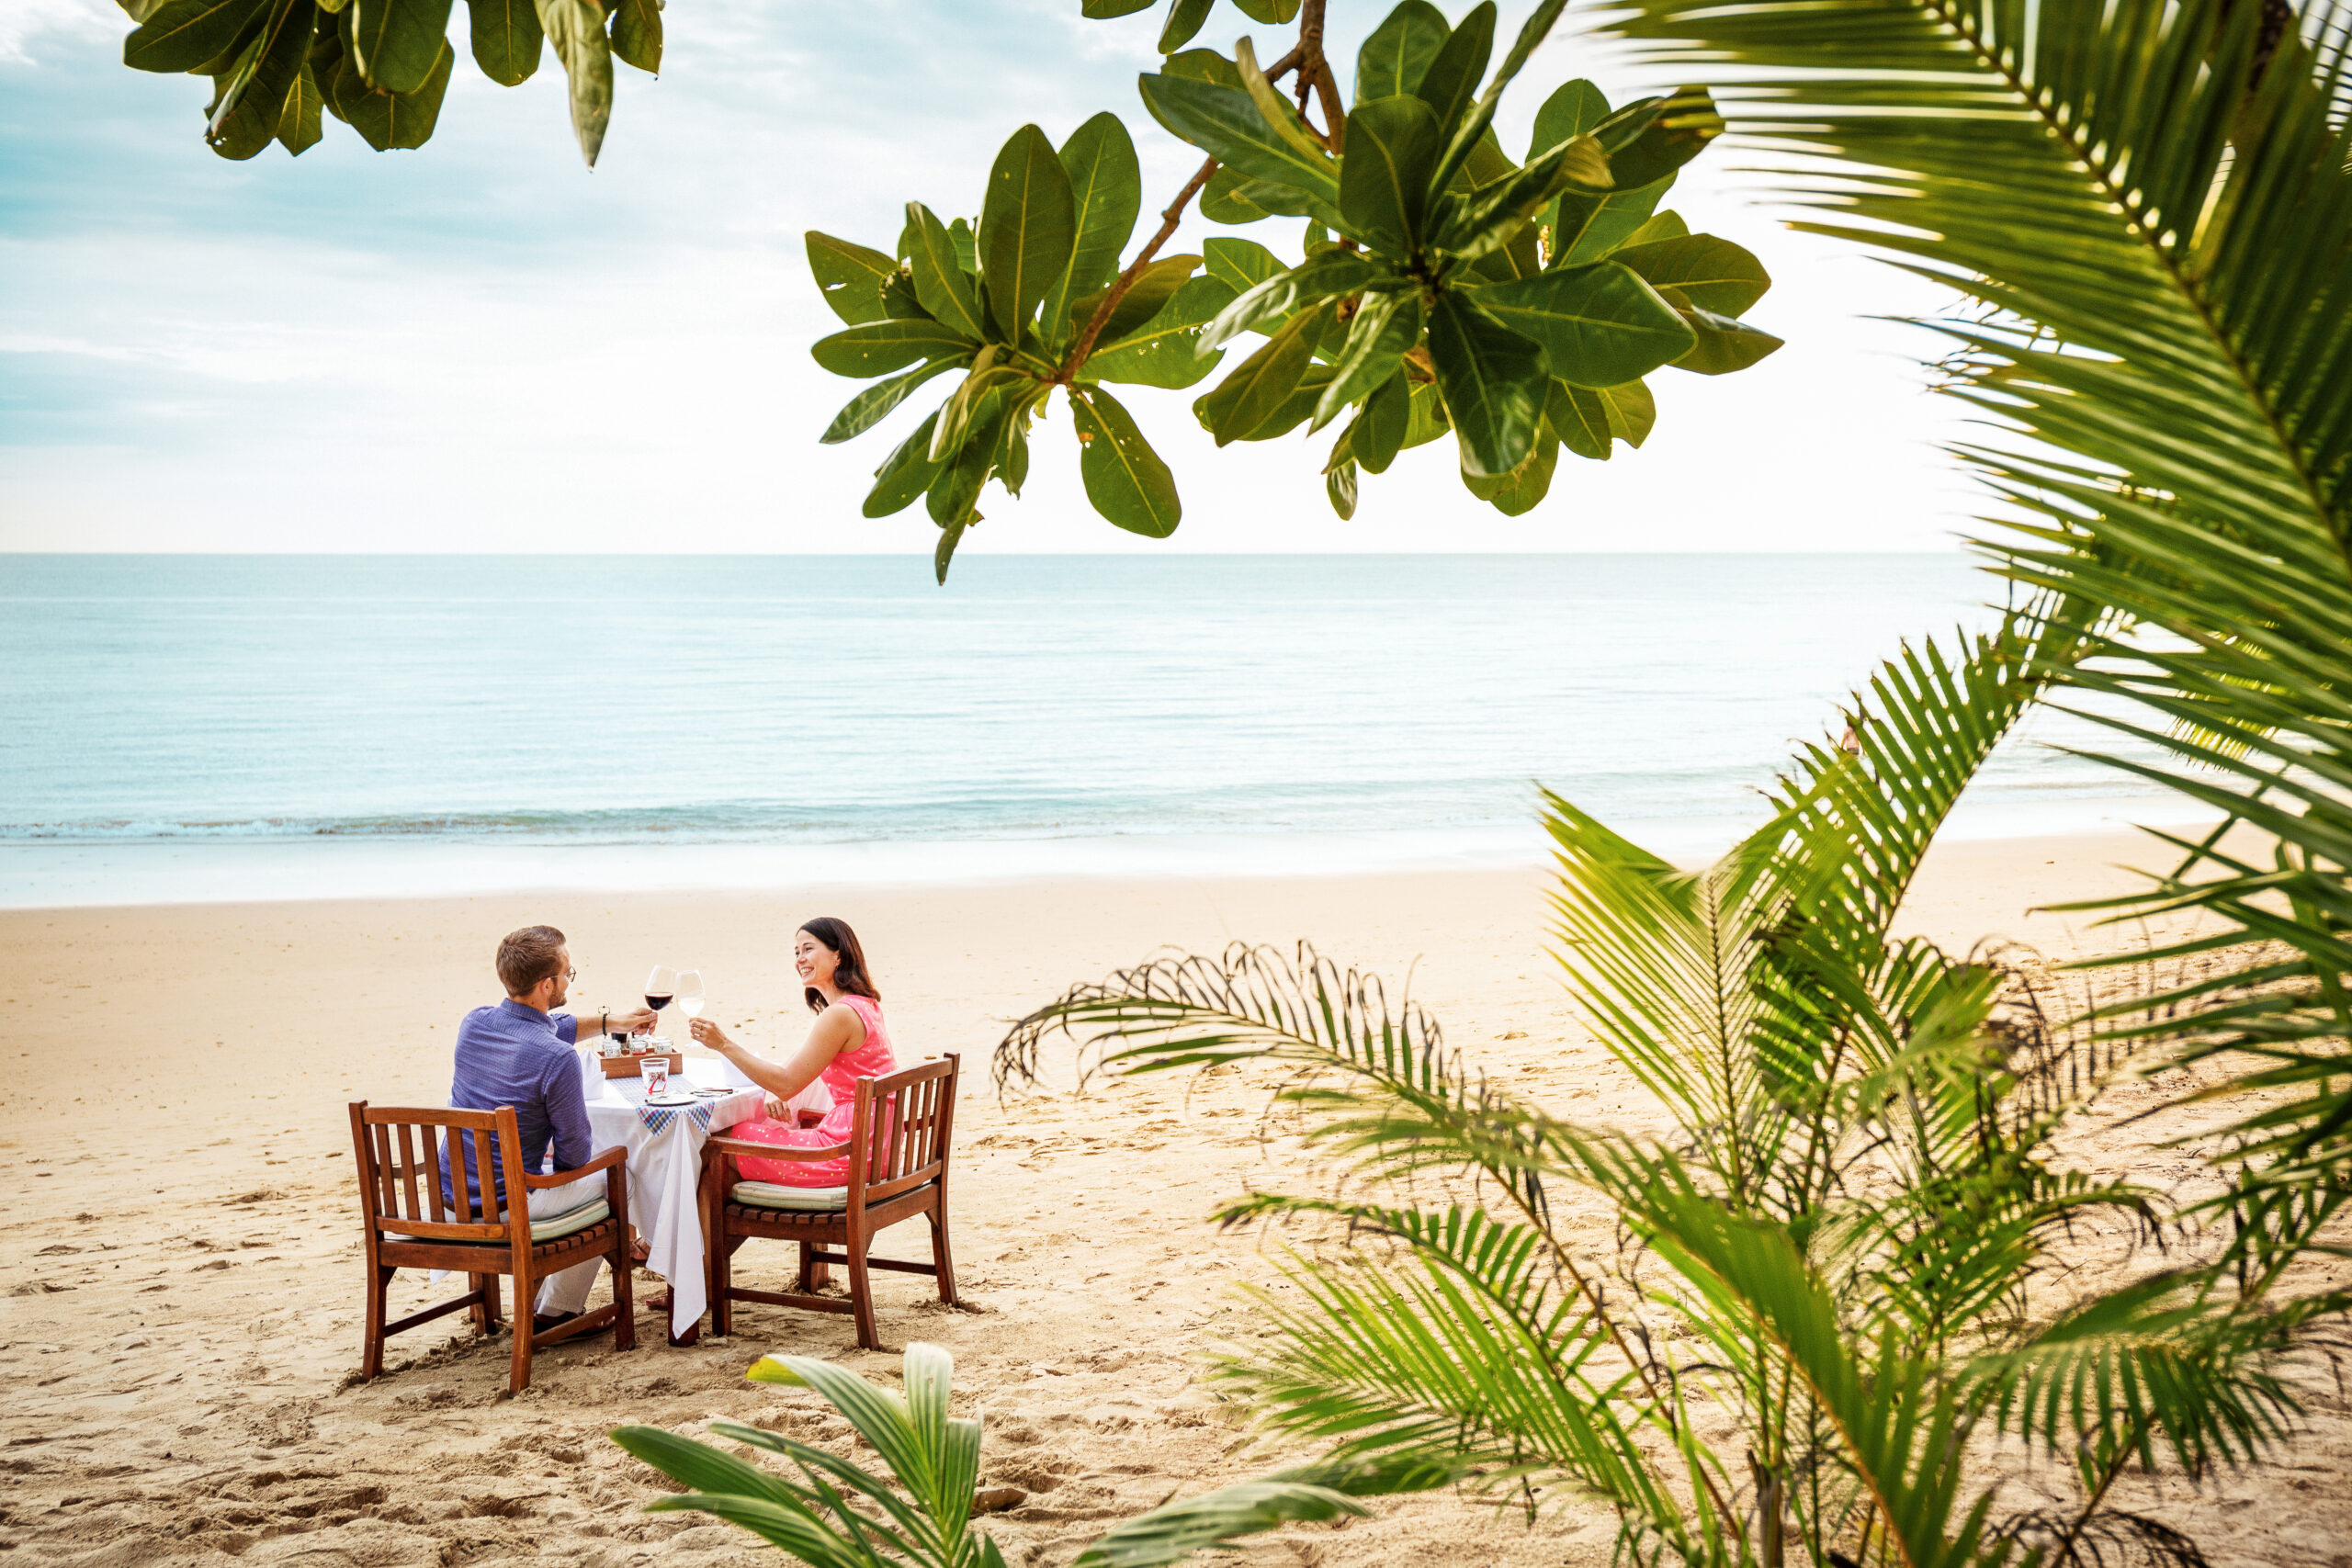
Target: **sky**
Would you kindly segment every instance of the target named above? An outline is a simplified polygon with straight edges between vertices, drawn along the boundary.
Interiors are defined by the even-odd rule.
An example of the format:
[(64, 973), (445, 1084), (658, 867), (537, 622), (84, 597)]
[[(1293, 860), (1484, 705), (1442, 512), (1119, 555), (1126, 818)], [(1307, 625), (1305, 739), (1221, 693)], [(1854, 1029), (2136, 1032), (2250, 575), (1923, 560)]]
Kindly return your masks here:
[[(376, 153), (336, 121), (304, 156), (220, 160), (200, 140), (209, 82), (122, 68), (123, 16), (106, 0), (0, 0), (0, 551), (929, 553), (937, 535), (919, 505), (888, 520), (858, 515), (872, 471), (931, 399), (846, 446), (816, 442), (834, 410), (862, 386), (818, 368), (807, 345), (839, 325), (809, 281), (801, 235), (813, 227), (888, 250), (911, 198), (945, 214), (976, 212), (996, 148), (1024, 120), (1058, 141), (1097, 109), (1118, 111), (1137, 141), (1149, 214), (1177, 190), (1200, 157), (1148, 119), (1135, 80), (1155, 65), (1159, 13), (1087, 22), (1075, 0), (673, 0), (661, 79), (623, 67), (598, 168), (581, 165), (553, 57), (517, 89), (492, 85), (464, 54), (465, 6), (452, 18), (460, 59), (433, 140), (422, 151)], [(1504, 518), (1461, 489), (1450, 440), (1405, 453), (1343, 524), (1322, 499), (1323, 434), (1216, 449), (1189, 412), (1194, 390), (1120, 392), (1178, 478), (1185, 521), (1165, 542), (1124, 536), (1090, 511), (1059, 402), (1035, 434), (1032, 479), (1017, 502), (990, 488), (963, 551), (1905, 551), (1951, 549), (1973, 499), (1937, 444), (1966, 437), (1957, 407), (1926, 391), (1925, 333), (1879, 318), (1940, 311), (1948, 296), (1841, 245), (1791, 231), (1722, 143), (1688, 167), (1668, 201), (1691, 225), (1746, 244), (1776, 278), (1748, 319), (1788, 340), (1779, 354), (1736, 377), (1655, 373), (1659, 426), (1645, 447), (1600, 465), (1564, 455), (1548, 500), (1525, 518)], [(1576, 7), (1504, 103), (1505, 148), (1522, 154), (1536, 106), (1557, 82), (1589, 75), (1616, 102), (1657, 87), (1578, 32)], [(1331, 51), (1347, 79), (1357, 44), (1388, 7), (1376, 0), (1331, 0)], [(1238, 231), (1295, 257), (1301, 225), (1286, 219), (1231, 231), (1188, 220), (1170, 252)], [(1223, 49), (1251, 23), (1226, 4), (1197, 41)], [(1504, 5), (1505, 37), (1529, 7)]]

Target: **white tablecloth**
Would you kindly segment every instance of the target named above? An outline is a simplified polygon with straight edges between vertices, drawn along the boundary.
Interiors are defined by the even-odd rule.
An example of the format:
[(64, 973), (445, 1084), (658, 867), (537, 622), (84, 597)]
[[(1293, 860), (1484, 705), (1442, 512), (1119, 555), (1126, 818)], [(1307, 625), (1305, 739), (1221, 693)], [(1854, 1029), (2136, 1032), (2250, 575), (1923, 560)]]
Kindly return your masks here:
[[(626, 1147), (630, 1219), (649, 1247), (648, 1268), (669, 1282), (672, 1294), (671, 1332), (673, 1337), (697, 1323), (707, 1306), (706, 1243), (696, 1200), (703, 1147), (709, 1135), (751, 1118), (761, 1111), (766, 1096), (721, 1058), (686, 1058), (685, 1080), (698, 1087), (732, 1087), (737, 1092), (675, 1111), (643, 1106), (637, 1079), (606, 1079), (589, 1049), (582, 1048), (583, 1085), (595, 1152), (617, 1145)], [(831, 1099), (820, 1079), (792, 1101), (795, 1108), (829, 1109)]]

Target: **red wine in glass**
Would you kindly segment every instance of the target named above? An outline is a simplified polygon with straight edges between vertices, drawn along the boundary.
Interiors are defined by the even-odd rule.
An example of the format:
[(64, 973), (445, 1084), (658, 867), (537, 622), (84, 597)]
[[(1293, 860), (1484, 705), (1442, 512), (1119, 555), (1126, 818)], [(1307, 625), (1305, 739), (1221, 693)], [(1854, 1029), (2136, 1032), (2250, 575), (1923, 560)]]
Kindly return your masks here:
[(647, 1005), (657, 1013), (665, 1009), (674, 999), (677, 985), (676, 970), (665, 965), (657, 965), (650, 972), (643, 992)]

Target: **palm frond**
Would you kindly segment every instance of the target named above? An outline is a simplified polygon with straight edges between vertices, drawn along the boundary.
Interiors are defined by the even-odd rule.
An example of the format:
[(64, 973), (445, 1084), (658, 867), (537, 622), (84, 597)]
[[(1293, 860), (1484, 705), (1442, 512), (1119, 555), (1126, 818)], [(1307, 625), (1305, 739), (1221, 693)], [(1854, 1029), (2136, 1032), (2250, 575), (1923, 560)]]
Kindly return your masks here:
[(1236, 1483), (1193, 1498), (1169, 1504), (1114, 1527), (1082, 1551), (1071, 1568), (1160, 1568), (1240, 1538), (1299, 1521), (1310, 1522), (1368, 1515), (1369, 1510), (1345, 1494), (1325, 1486), (1283, 1479), (1269, 1478)]
[(2007, 0), (1767, 0), (1728, 8), (1705, 0), (1618, 0), (1611, 25), (1654, 60), (1732, 68), (1745, 79), (1717, 95), (1728, 118), (1815, 231), (1860, 242), (1990, 309), (1986, 320), (1936, 324), (1960, 349), (1951, 389), (2010, 436), (1960, 449), (2018, 519), (1987, 549), (2013, 581), (2110, 610), (2064, 679), (2131, 705), (2086, 715), (2171, 756), (2169, 766), (2100, 755), (2271, 840), (2275, 852), (2241, 859), (2211, 840), (2188, 845), (2132, 912), (2196, 911), (2218, 925), (2168, 950), (2173, 957), (2235, 943), (2280, 942), (2297, 956), (2256, 988), (2241, 987), (2133, 1037), (2178, 1041), (2193, 1059), (2252, 1051), (2259, 1059), (2241, 1087), (2298, 1086), (2292, 1111), (2266, 1108), (2245, 1124), (2278, 1180), (2334, 1179), (2352, 1157), (2352, 8), (2342, 0), (2302, 0), (2282, 29), (2276, 7), (2199, 0), (2018, 6)]

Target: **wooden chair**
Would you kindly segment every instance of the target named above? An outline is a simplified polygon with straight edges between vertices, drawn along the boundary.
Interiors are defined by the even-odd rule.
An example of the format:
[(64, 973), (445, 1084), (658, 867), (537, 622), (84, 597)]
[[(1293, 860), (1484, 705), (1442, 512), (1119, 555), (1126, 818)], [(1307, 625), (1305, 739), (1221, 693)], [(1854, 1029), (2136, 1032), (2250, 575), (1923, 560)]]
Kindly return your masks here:
[[(611, 1326), (620, 1351), (635, 1345), (625, 1149), (609, 1148), (578, 1169), (542, 1176), (526, 1171), (514, 1108), (488, 1111), (406, 1108), (374, 1109), (362, 1100), (349, 1105), (359, 1176), (368, 1280), (362, 1378), (379, 1377), (388, 1337), (463, 1308), (483, 1334), (495, 1333), (501, 1321), (501, 1275), (514, 1275), (516, 1312), (510, 1392), (527, 1386), (534, 1350)], [(539, 1283), (549, 1275), (601, 1256), (612, 1266), (614, 1300), (605, 1307), (538, 1334), (530, 1330), (530, 1307)], [(467, 1273), (473, 1287), (468, 1293), (387, 1324), (387, 1288), (402, 1267)], [(571, 1184), (602, 1169), (605, 1197), (571, 1213), (533, 1221), (522, 1193)], [(490, 1138), (512, 1201), (504, 1216), (493, 1213)], [(450, 1198), (445, 1201), (439, 1164), (442, 1135), (447, 1139), (452, 1176)], [(479, 1174), (484, 1199), (480, 1214), (465, 1177), (469, 1168)]]
[[(854, 1315), (859, 1345), (878, 1349), (868, 1269), (932, 1274), (943, 1303), (957, 1303), (948, 1235), (948, 1167), (959, 1057), (950, 1054), (880, 1078), (859, 1078), (849, 1142), (820, 1149), (796, 1149), (715, 1135), (705, 1144), (702, 1180), (713, 1333), (730, 1333), (733, 1303), (752, 1302)], [(732, 1283), (732, 1255), (753, 1237), (798, 1243), (799, 1261), (796, 1292), (775, 1292), (740, 1287)], [(847, 1156), (847, 1184), (839, 1189), (793, 1189), (741, 1180), (737, 1160), (820, 1161)], [(919, 1215), (930, 1220), (933, 1262), (926, 1263), (867, 1257), (876, 1232)], [(814, 1294), (833, 1262), (847, 1265), (850, 1299)]]

